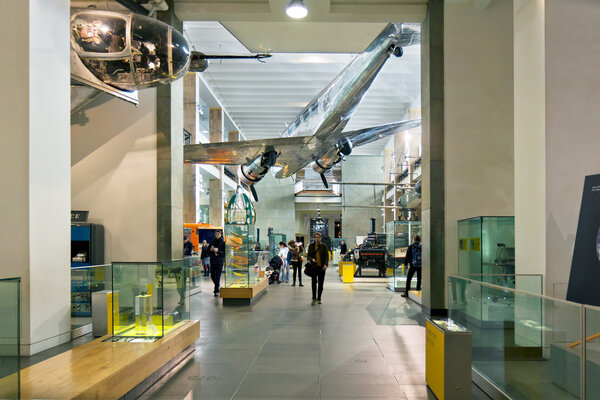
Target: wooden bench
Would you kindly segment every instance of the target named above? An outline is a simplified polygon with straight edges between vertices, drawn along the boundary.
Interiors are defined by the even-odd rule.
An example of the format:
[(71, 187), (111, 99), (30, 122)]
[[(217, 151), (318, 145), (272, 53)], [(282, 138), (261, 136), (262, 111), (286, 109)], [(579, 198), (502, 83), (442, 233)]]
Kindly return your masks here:
[(199, 338), (199, 321), (187, 321), (158, 341), (144, 343), (104, 342), (108, 335), (36, 364), (21, 371), (21, 399), (119, 399), (134, 389), (157, 371), (184, 352), (193, 349), (194, 342)]

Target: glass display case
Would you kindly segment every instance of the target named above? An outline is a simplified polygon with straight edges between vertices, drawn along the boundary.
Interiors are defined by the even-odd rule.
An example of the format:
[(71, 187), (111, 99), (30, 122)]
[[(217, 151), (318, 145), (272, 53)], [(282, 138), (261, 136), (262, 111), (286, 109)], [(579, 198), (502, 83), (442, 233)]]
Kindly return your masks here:
[(103, 290), (110, 290), (111, 280), (111, 264), (105, 264), (88, 267), (79, 267), (71, 268), (71, 317), (92, 317), (92, 302), (91, 304), (92, 293)]
[(482, 216), (458, 221), (458, 271), (460, 275), (469, 275), (480, 274), (484, 276), (499, 275), (515, 275), (515, 240), (514, 217), (510, 216), (499, 217), (493, 216)]
[(113, 295), (112, 299), (113, 333), (113, 338), (129, 338), (133, 341), (154, 340), (160, 338), (189, 319), (189, 293), (187, 271), (183, 259), (165, 262), (123, 263), (112, 263), (112, 281)]
[(269, 249), (271, 256), (271, 258), (279, 254), (280, 246), (279, 248), (279, 243), (282, 242), (287, 243), (286, 236), (285, 234), (277, 233), (273, 233), (268, 235), (269, 245)]
[(232, 288), (247, 287), (255, 282), (259, 277), (256, 267), (254, 245), (254, 225), (242, 224), (225, 224), (225, 241), (226, 247), (225, 272), (225, 288)]
[(187, 283), (189, 290), (193, 292), (192, 295), (200, 290), (200, 286), (202, 271), (202, 264), (200, 256), (194, 255), (196, 256), (187, 256), (183, 258), (184, 267), (187, 271), (186, 272), (186, 277), (189, 279)]
[(0, 324), (0, 399), (16, 399), (20, 398), (20, 278), (12, 278), (10, 279), (0, 279), (0, 314), (2, 317), (2, 324)]
[[(393, 290), (405, 290), (407, 268), (402, 267), (405, 263), (405, 258), (408, 247), (412, 242), (412, 238), (416, 235), (422, 235), (422, 225), (421, 221), (391, 221), (386, 224), (386, 240), (388, 252), (387, 257), (387, 267), (388, 287)], [(416, 286), (416, 279), (414, 279), (412, 284)]]

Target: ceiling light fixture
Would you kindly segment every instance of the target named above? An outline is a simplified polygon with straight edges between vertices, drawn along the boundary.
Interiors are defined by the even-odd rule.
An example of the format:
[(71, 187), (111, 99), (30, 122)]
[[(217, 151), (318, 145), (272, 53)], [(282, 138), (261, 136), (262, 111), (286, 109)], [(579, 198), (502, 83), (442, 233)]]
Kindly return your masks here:
[(304, 4), (303, 0), (291, 0), (285, 10), (287, 15), (292, 18), (296, 19), (300, 19), (306, 17), (309, 12)]

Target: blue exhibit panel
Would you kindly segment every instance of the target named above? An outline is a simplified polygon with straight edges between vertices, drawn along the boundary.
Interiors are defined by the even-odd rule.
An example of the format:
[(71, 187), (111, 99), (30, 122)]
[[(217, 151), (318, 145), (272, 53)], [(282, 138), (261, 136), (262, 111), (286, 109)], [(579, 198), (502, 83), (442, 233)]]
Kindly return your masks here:
[(91, 230), (89, 226), (72, 226), (71, 229), (71, 240), (74, 241), (89, 241), (91, 236)]

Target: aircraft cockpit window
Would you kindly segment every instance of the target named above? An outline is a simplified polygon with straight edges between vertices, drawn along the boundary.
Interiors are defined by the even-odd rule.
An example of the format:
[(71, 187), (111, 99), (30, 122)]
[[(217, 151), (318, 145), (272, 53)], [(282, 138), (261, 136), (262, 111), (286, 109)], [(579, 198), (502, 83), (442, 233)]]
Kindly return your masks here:
[(190, 53), (188, 43), (186, 39), (178, 31), (174, 30), (172, 32), (171, 47), (172, 45), (172, 56), (173, 70), (172, 72), (173, 76), (178, 77), (184, 74), (187, 70), (187, 66), (190, 59)]
[(149, 85), (169, 78), (169, 65), (168, 48), (169, 44), (168, 31), (168, 27), (153, 19), (137, 15), (134, 15), (132, 19), (132, 56), (134, 64), (136, 77), (139, 85)]
[(79, 47), (80, 51), (89, 53), (114, 54), (122, 53), (126, 47), (126, 28), (127, 24), (126, 20), (120, 17), (83, 13), (76, 16), (71, 23), (73, 41)]

